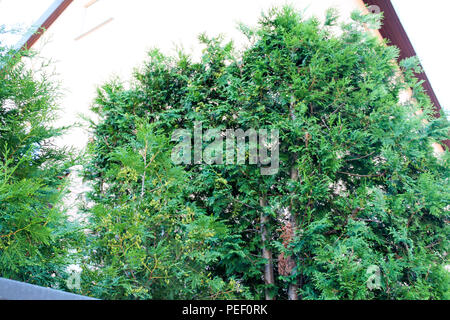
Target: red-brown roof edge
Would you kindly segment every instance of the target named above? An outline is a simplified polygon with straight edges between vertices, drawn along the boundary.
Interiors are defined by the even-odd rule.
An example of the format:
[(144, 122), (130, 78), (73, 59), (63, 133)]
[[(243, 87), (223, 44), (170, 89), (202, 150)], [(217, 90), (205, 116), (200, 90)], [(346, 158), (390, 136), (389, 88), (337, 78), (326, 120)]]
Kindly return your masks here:
[[(369, 6), (374, 5), (378, 6), (384, 15), (383, 24), (379, 31), (382, 37), (390, 40), (390, 44), (397, 46), (400, 49), (399, 60), (417, 55), (410, 40), (390, 0), (363, 0), (364, 3)], [(434, 114), (436, 118), (440, 118), (441, 106), (426, 74), (424, 70), (422, 73), (416, 75), (419, 80), (424, 80), (422, 86), (430, 98), (434, 106), (435, 112)], [(446, 140), (441, 142), (450, 148), (450, 140)]]
[(63, 0), (48, 17), (37, 29), (37, 31), (32, 34), (23, 45), (20, 49), (30, 49), (42, 35), (53, 23), (62, 13), (73, 1), (74, 0)]

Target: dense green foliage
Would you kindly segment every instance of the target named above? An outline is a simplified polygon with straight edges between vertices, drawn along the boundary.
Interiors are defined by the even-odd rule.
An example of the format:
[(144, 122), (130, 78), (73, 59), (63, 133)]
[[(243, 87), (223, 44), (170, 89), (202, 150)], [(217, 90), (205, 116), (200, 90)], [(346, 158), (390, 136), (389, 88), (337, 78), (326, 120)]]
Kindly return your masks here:
[[(234, 297), (233, 293), (239, 290), (238, 284), (231, 280), (225, 281), (221, 278), (211, 274), (207, 267), (216, 263), (221, 254), (220, 244), (229, 236), (225, 225), (216, 218), (205, 214), (193, 204), (186, 203), (183, 198), (183, 189), (187, 183), (186, 173), (180, 168), (173, 165), (170, 159), (170, 145), (168, 139), (152, 125), (136, 118), (132, 120), (135, 126), (135, 135), (122, 136), (130, 127), (130, 123), (123, 126), (113, 114), (119, 115), (117, 105), (108, 102), (101, 98), (97, 99), (110, 116), (96, 128), (96, 137), (106, 138), (96, 142), (93, 148), (96, 167), (89, 167), (89, 173), (101, 176), (95, 182), (93, 196), (97, 203), (90, 210), (93, 236), (88, 247), (86, 266), (83, 276), (87, 281), (82, 281), (89, 293), (91, 285), (88, 281), (93, 278), (95, 283), (91, 293), (102, 298), (205, 299)], [(109, 130), (115, 125), (119, 126), (114, 134)], [(107, 165), (100, 168), (100, 160)], [(91, 267), (99, 267), (98, 271), (93, 271)], [(121, 144), (117, 143), (121, 136), (123, 140)], [(97, 152), (102, 147), (103, 153)]]
[[(201, 61), (195, 62), (181, 52), (177, 58), (166, 57), (156, 50), (151, 52), (144, 68), (135, 74), (135, 83), (128, 89), (115, 80), (101, 88), (93, 110), (99, 115), (101, 121), (92, 124), (93, 137), (88, 150), (90, 156), (85, 168), (85, 178), (92, 182), (91, 204), (85, 209), (92, 214), (91, 243), (85, 264), (86, 283), (93, 276), (95, 284), (87, 283), (85, 289), (102, 297), (123, 298), (262, 298), (345, 299), (448, 299), (448, 273), (443, 267), (447, 263), (449, 190), (448, 151), (438, 156), (433, 155), (432, 143), (448, 137), (448, 125), (444, 117), (433, 119), (431, 103), (412, 73), (418, 69), (415, 59), (404, 60), (399, 68), (395, 62), (399, 50), (381, 43), (365, 29), (379, 26), (379, 15), (352, 14), (353, 22), (337, 27), (334, 10), (328, 11), (325, 23), (303, 17), (293, 9), (286, 7), (263, 16), (257, 28), (241, 27), (249, 39), (249, 46), (240, 55), (234, 51), (232, 43), (223, 44), (220, 38), (200, 38), (205, 47)], [(175, 143), (169, 140), (175, 128), (193, 129), (194, 121), (201, 121), (204, 128), (278, 129), (280, 133), (280, 169), (276, 175), (262, 175), (257, 165), (200, 164), (177, 167), (170, 162), (169, 153)], [(414, 96), (405, 102), (399, 103), (399, 94), (410, 87)]]
[[(205, 49), (199, 62), (182, 52), (174, 59), (154, 49), (130, 85), (114, 80), (101, 87), (91, 110), (99, 117), (91, 123), (91, 137), (83, 164), (83, 178), (92, 187), (80, 209), (87, 218), (83, 233), (64, 213), (63, 198), (67, 191), (69, 169), (76, 163), (70, 150), (56, 147), (53, 140), (65, 131), (54, 127), (58, 89), (42, 70), (32, 71), (25, 63), (31, 53), (11, 51), (0, 46), (0, 276), (47, 286), (53, 286), (104, 299), (449, 299), (448, 249), (450, 196), (449, 177), (449, 151), (435, 155), (432, 144), (448, 138), (449, 126), (445, 117), (434, 118), (431, 102), (413, 73), (421, 71), (414, 57), (397, 64), (398, 49), (381, 42), (366, 30), (380, 26), (380, 15), (352, 13), (352, 21), (338, 26), (336, 12), (328, 10), (324, 23), (315, 18), (307, 19), (289, 6), (263, 14), (257, 27), (240, 26), (248, 40), (248, 46), (239, 52), (221, 38), (199, 37)], [(262, 175), (261, 164), (174, 164), (170, 156), (178, 142), (172, 135), (176, 129), (194, 130), (194, 123), (202, 123), (203, 129), (263, 129), (279, 131), (279, 169), (273, 175)], [(67, 268), (71, 263), (82, 266), (80, 289), (67, 286)], [(413, 96), (401, 102), (400, 95), (410, 89)], [(211, 142), (204, 138), (203, 149)]]
[(7, 278), (48, 286), (64, 287), (67, 276), (67, 267), (72, 261), (69, 249), (82, 238), (73, 224), (69, 223), (62, 206), (62, 198), (66, 191), (66, 182), (64, 178), (73, 162), (69, 149), (55, 147), (52, 142), (54, 138), (62, 134), (63, 130), (52, 127), (52, 122), (55, 118), (57, 89), (52, 81), (47, 78), (43, 70), (33, 71), (26, 66), (25, 60), (34, 55), (25, 51), (17, 52), (1, 46), (0, 42), (0, 276)]

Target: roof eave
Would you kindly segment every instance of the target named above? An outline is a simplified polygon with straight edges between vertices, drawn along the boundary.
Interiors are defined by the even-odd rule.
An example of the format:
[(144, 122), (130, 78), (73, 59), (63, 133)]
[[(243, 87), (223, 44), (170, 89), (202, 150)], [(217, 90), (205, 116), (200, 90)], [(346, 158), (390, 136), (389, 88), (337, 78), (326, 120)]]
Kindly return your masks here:
[[(368, 6), (374, 5), (378, 6), (384, 15), (383, 24), (379, 31), (382, 37), (389, 40), (391, 44), (397, 46), (400, 51), (398, 61), (402, 60), (405, 58), (412, 57), (417, 55), (411, 42), (394, 8), (390, 0), (362, 0)], [(441, 117), (441, 106), (437, 97), (424, 70), (422, 73), (415, 74), (418, 79), (424, 81), (422, 85), (425, 91), (430, 98), (434, 106), (434, 114), (436, 118)], [(450, 140), (446, 140), (441, 142), (450, 148)]]
[(30, 49), (38, 40), (42, 35), (64, 11), (74, 0), (55, 0), (52, 4), (46, 11), (37, 21), (32, 28), (27, 33), (16, 45), (17, 48), (23, 50)]

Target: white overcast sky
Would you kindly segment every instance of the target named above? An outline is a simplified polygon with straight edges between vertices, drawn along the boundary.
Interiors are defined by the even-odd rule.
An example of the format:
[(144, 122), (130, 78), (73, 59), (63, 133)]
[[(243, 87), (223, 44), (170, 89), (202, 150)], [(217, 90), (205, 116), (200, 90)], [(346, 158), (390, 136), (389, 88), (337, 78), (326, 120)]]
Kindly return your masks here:
[[(449, 116), (450, 112), (450, 91), (448, 86), (450, 71), (450, 66), (448, 54), (450, 47), (447, 34), (449, 27), (448, 14), (450, 11), (450, 0), (391, 0), (407, 33), (420, 59), (435, 92), (443, 108)], [(46, 10), (55, 0), (0, 0), (0, 25), (5, 25), (8, 27), (17, 27), (25, 29), (29, 28)], [(21, 34), (0, 36), (0, 41), (13, 45), (21, 39)]]

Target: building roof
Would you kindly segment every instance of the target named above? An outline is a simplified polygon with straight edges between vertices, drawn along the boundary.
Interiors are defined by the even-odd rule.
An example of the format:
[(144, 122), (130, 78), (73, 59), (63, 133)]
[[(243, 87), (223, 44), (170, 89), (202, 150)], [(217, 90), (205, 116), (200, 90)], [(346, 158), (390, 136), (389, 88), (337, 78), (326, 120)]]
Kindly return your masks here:
[[(398, 59), (399, 61), (409, 57), (412, 57), (417, 55), (415, 50), (393, 6), (390, 0), (363, 0), (367, 6), (378, 6), (380, 10), (384, 14), (383, 25), (379, 31), (382, 37), (389, 40), (391, 44), (397, 46), (400, 51)], [(430, 98), (434, 106), (435, 113), (434, 114), (436, 118), (440, 118), (442, 108), (438, 99), (433, 89), (425, 71), (421, 72), (423, 73), (415, 74), (418, 79), (424, 81), (422, 84), (423, 88)], [(443, 143), (450, 149), (450, 140), (444, 140)]]
[(30, 49), (33, 45), (41, 36), (53, 23), (61, 14), (74, 0), (55, 0), (52, 4), (44, 13), (38, 20), (32, 28), (24, 37), (17, 46), (20, 46), (21, 49)]

